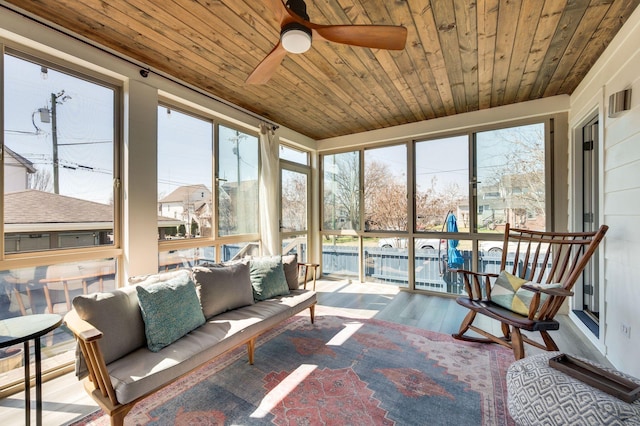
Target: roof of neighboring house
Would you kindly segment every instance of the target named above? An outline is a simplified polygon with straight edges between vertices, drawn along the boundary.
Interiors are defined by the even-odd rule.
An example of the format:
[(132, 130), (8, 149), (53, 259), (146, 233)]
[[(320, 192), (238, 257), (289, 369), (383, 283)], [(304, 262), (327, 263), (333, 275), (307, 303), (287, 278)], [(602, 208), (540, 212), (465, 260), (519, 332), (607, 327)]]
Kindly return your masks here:
[[(5, 232), (24, 232), (30, 230), (37, 231), (105, 229), (113, 227), (113, 206), (33, 189), (4, 194)], [(174, 226), (182, 222), (175, 219), (158, 216), (159, 226)]]
[(18, 163), (22, 165), (27, 169), (28, 173), (34, 173), (38, 170), (33, 166), (33, 163), (29, 160), (21, 155), (12, 150), (5, 145), (4, 149), (6, 154), (7, 154), (14, 158)]
[(211, 195), (211, 191), (205, 185), (201, 184), (196, 184), (194, 185), (189, 185), (181, 186), (177, 188), (169, 194), (163, 198), (158, 201), (164, 203), (176, 203), (174, 202), (182, 203), (191, 198), (195, 201), (205, 197), (195, 197), (191, 194), (198, 192), (203, 192), (207, 196)]

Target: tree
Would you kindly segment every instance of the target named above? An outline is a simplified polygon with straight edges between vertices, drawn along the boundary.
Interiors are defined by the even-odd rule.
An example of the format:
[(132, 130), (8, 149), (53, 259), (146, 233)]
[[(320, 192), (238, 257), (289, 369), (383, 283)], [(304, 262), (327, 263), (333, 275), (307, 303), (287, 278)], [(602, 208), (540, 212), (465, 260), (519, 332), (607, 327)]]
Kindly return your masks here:
[(407, 208), (407, 198), (406, 181), (394, 176), (387, 165), (376, 161), (368, 162), (365, 172), (365, 228), (369, 230), (407, 230), (408, 223)]
[(190, 228), (190, 233), (191, 237), (193, 237), (197, 236), (198, 232), (199, 226), (195, 219), (193, 218), (192, 217)]
[(178, 235), (182, 236), (186, 235), (186, 226), (184, 224), (180, 224), (178, 227)]
[(307, 184), (306, 175), (298, 173), (283, 173), (282, 190), (282, 225), (284, 230), (290, 231), (305, 230), (307, 226)]
[(28, 180), (29, 188), (45, 192), (53, 192), (53, 184), (52, 179), (51, 172), (47, 170), (38, 169), (35, 173), (30, 174)]
[(325, 170), (324, 220), (326, 229), (359, 229), (360, 204), (359, 179), (360, 181), (359, 151), (340, 154), (332, 155), (333, 162), (331, 170)]

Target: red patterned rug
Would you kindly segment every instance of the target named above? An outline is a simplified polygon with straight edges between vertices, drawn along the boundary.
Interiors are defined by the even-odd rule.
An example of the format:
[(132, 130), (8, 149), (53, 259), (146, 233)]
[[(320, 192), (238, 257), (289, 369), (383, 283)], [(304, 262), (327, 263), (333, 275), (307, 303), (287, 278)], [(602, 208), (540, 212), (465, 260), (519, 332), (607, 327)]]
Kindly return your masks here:
[[(513, 358), (512, 352), (496, 345), (485, 345), (457, 341), (446, 335), (373, 319), (351, 319), (332, 316), (318, 316), (315, 325), (311, 325), (307, 316), (297, 316), (260, 338), (256, 349), (254, 366), (248, 365), (244, 346), (202, 367), (193, 373), (137, 404), (124, 420), (126, 425), (385, 425), (513, 425), (507, 411), (505, 373)], [(100, 411), (78, 421), (74, 425), (106, 425), (110, 422)]]

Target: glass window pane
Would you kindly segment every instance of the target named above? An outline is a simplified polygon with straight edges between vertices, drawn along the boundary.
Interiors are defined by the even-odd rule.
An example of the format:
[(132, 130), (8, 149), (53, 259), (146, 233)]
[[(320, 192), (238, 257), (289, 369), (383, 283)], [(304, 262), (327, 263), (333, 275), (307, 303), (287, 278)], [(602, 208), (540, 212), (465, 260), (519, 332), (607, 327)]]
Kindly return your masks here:
[(297, 150), (293, 148), (288, 147), (284, 145), (280, 145), (279, 158), (285, 160), (305, 165), (309, 165), (309, 156), (307, 152)]
[(536, 230), (546, 230), (545, 205), (545, 140), (544, 123), (477, 133), (476, 138), (477, 178), (478, 182), (477, 191), (478, 200), (477, 221), (479, 231), (496, 232), (504, 232), (503, 225), (508, 222), (513, 226)]
[(246, 257), (251, 256), (258, 256), (260, 255), (258, 242), (239, 242), (241, 243), (224, 244), (221, 249), (221, 261), (226, 262), (240, 260)]
[(158, 235), (160, 240), (205, 237), (212, 237), (212, 193), (213, 125), (211, 121), (198, 118), (164, 106), (158, 106)]
[(327, 236), (323, 238), (322, 255), (323, 275), (330, 276), (357, 278), (359, 274), (358, 238), (346, 236)]
[(405, 144), (396, 146), (364, 150), (364, 167), (365, 173), (364, 180), (365, 230), (389, 230), (404, 231), (408, 229), (407, 216), (407, 148)]
[(359, 229), (360, 205), (360, 155), (359, 151), (323, 156), (323, 185), (324, 195), (323, 222), (325, 230), (335, 230), (348, 229), (355, 230)]
[(363, 238), (364, 250), (364, 259), (365, 281), (370, 282), (385, 283), (395, 285), (403, 288), (407, 288), (409, 283), (408, 264), (408, 238), (388, 238), (384, 239), (372, 238)]
[(258, 233), (258, 184), (259, 162), (258, 138), (254, 136), (219, 125), (218, 174), (218, 232), (220, 236)]
[(303, 263), (307, 261), (307, 239), (306, 235), (299, 235), (297, 236), (291, 236), (284, 238), (282, 242), (283, 246), (282, 254), (285, 255), (298, 254), (298, 262), (303, 262)]
[(199, 247), (197, 248), (182, 249), (159, 252), (158, 256), (159, 266), (158, 268), (159, 272), (169, 271), (174, 269), (187, 268), (209, 263), (215, 263), (215, 247)]
[(282, 193), (281, 212), (281, 232), (293, 232), (307, 230), (307, 174), (283, 169), (281, 173), (281, 189)]
[[(116, 259), (108, 258), (72, 263), (49, 265), (0, 271), (0, 319), (36, 314), (53, 313), (64, 315), (71, 309), (73, 298), (79, 295), (110, 291), (116, 289)], [(44, 371), (74, 361), (75, 341), (71, 334), (62, 327), (60, 327), (43, 337), (43, 344), (47, 346), (42, 352)], [(3, 363), (4, 370), (0, 372), (0, 388), (24, 382), (23, 361), (23, 352), (16, 351), (16, 362), (9, 365)], [(30, 350), (31, 362), (33, 361), (34, 352)], [(23, 348), (21, 344), (14, 347), (18, 349)]]
[(472, 264), (472, 244), (470, 240), (454, 240), (442, 239), (438, 241), (435, 248), (419, 248), (418, 246), (420, 239), (416, 239), (415, 262), (415, 281), (416, 289), (437, 292), (456, 294), (462, 294), (464, 291), (464, 285), (462, 281), (462, 276), (453, 271), (455, 269), (464, 269), (471, 270)]
[(114, 90), (48, 67), (5, 54), (4, 108), (5, 114), (4, 184), (5, 252), (10, 253), (113, 244), (114, 214), (113, 193), (114, 165)]
[(469, 207), (468, 190), (469, 169), (468, 140), (467, 136), (454, 137), (418, 142), (415, 146), (416, 201), (416, 231), (446, 231), (444, 224), (449, 211), (456, 215), (459, 232), (468, 232), (468, 211)]

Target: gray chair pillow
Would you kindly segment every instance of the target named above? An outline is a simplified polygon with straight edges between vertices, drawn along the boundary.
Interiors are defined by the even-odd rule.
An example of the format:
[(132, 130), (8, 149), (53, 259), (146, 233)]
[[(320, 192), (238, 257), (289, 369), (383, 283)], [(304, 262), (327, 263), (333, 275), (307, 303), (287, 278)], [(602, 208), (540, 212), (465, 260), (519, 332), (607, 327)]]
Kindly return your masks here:
[(135, 288), (131, 287), (104, 293), (95, 293), (87, 295), (81, 295), (74, 298), (73, 305), (80, 318), (88, 322), (101, 331), (104, 335), (98, 342), (106, 363), (110, 363), (141, 347), (146, 346), (145, 326), (138, 303), (137, 294)]
[(229, 310), (253, 304), (254, 303), (253, 292), (249, 272), (249, 265), (244, 263), (235, 263), (237, 264), (222, 266), (214, 266), (209, 268), (201, 267), (193, 267), (193, 279), (199, 290), (200, 296), (200, 300), (205, 318), (209, 319), (214, 316)]
[(283, 268), (285, 276), (288, 286), (290, 290), (295, 290), (299, 288), (298, 270), (297, 253), (292, 255), (288, 255), (282, 256), (282, 260)]

